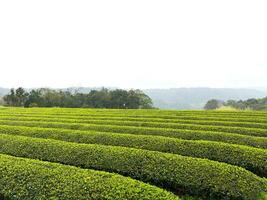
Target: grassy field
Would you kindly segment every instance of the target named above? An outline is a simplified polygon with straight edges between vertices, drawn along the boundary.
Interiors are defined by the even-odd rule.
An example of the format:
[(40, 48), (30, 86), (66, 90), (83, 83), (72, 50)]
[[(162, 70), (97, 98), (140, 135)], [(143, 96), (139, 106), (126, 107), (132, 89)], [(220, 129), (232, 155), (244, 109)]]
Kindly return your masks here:
[(267, 112), (239, 111), (231, 110), (207, 111), (136, 110), (80, 109), (44, 108), (0, 108), (0, 199), (8, 200), (17, 199), (151, 199), (243, 199), (251, 200), (267, 199)]

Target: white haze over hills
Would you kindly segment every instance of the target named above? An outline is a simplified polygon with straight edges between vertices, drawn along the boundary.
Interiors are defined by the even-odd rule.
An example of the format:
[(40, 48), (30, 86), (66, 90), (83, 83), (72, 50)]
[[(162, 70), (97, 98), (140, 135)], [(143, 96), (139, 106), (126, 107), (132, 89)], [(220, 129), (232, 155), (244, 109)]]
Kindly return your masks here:
[(211, 99), (216, 99), (226, 101), (231, 99), (236, 100), (244, 100), (252, 98), (262, 98), (267, 96), (267, 90), (247, 89), (217, 88), (173, 88), (171, 89), (158, 89), (144, 90), (145, 93), (151, 97), (155, 106), (164, 109), (202, 109), (207, 101)]

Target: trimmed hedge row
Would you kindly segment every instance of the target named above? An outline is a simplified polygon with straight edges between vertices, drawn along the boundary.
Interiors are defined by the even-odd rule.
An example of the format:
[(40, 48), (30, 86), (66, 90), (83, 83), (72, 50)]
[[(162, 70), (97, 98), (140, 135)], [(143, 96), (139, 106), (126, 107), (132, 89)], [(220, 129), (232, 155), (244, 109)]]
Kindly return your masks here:
[(105, 199), (133, 199), (137, 200), (142, 199), (153, 200), (155, 199), (178, 200), (179, 198), (168, 192), (161, 189), (123, 176), (91, 170), (81, 169), (74, 167), (28, 159), (9, 156), (0, 154), (0, 198), (3, 199), (13, 200), (32, 199), (54, 199), (66, 200), (75, 199), (84, 200), (93, 199), (98, 200)]
[[(259, 122), (264, 122), (263, 123), (267, 122), (267, 119), (258, 118), (252, 117), (254, 118), (247, 118), (243, 119), (227, 117), (228, 118), (223, 118), (219, 116), (214, 117), (196, 116), (198, 115), (190, 116), (176, 116), (176, 118), (161, 118), (161, 115), (151, 116), (153, 117), (147, 116), (140, 116), (124, 115), (122, 112), (122, 116), (120, 115), (99, 114), (87, 115), (76, 115), (72, 113), (71, 113), (67, 115), (60, 115), (60, 118), (75, 119), (95, 119), (93, 118), (100, 119), (111, 119), (109, 120), (116, 119), (129, 119), (129, 121), (133, 120), (134, 121), (148, 121), (171, 122), (175, 123), (176, 121), (185, 120), (209, 121), (231, 122), (233, 121), (236, 122), (258, 122), (257, 120), (263, 120)], [(53, 113), (47, 114), (49, 113), (28, 113), (30, 114), (24, 113), (11, 113), (9, 112), (4, 114), (0, 112), (0, 117), (39, 117), (52, 118), (56, 118), (57, 114)]]
[[(96, 121), (108, 121), (109, 125), (113, 121), (118, 122), (122, 121), (138, 123), (143, 123), (140, 125), (147, 123), (151, 123), (147, 126), (153, 126), (153, 123), (157, 127), (163, 127), (176, 128), (178, 122), (178, 127), (179, 129), (179, 123), (182, 124), (207, 125), (205, 126), (216, 126), (237, 127), (248, 128), (267, 129), (267, 123), (266, 125), (267, 119), (264, 123), (254, 122), (255, 123), (247, 122), (242, 122), (236, 121), (230, 118), (229, 121), (223, 121), (217, 118), (208, 120), (196, 119), (198, 118), (192, 119), (171, 119), (149, 118), (134, 118), (126, 116), (127, 117), (108, 116), (110, 117), (94, 116), (89, 116), (85, 117), (81, 116), (61, 116), (60, 119), (56, 116), (52, 115), (29, 115), (23, 114), (25, 115), (0, 115), (0, 120), (15, 120), (19, 119), (26, 120), (33, 120), (37, 121), (41, 120), (48, 121), (67, 122), (78, 123), (90, 123)], [(254, 120), (255, 122), (255, 117)]]
[(151, 151), (121, 147), (108, 146), (71, 143), (46, 139), (41, 139), (18, 136), (1, 135), (0, 146), (0, 152), (12, 155), (38, 159), (66, 164), (118, 173), (124, 175), (165, 188), (175, 191), (183, 190), (187, 193), (202, 196), (208, 199), (258, 199), (266, 195), (267, 189), (267, 181), (242, 168), (226, 164), (208, 160), (188, 157)]
[(177, 139), (173, 138), (138, 135), (107, 133), (76, 131), (59, 129), (45, 128), (36, 128), (18, 127), (0, 126), (0, 133), (25, 136), (39, 138), (44, 138), (53, 139), (71, 142), (91, 144), (97, 144), (129, 147), (164, 152), (200, 158), (205, 158), (230, 164), (242, 167), (260, 176), (267, 177), (267, 150), (266, 150), (238, 145), (227, 144), (218, 142), (185, 140)]
[(91, 125), (71, 124), (51, 122), (37, 122), (31, 121), (33, 122), (19, 121), (0, 121), (0, 125), (21, 126), (33, 127), (52, 128), (60, 128), (76, 130), (91, 131), (109, 132), (118, 133), (123, 133), (141, 135), (153, 135), (184, 139), (193, 140), (202, 140), (217, 141), (235, 144), (240, 144), (245, 145), (262, 148), (267, 148), (267, 137), (258, 137), (243, 135), (226, 133), (202, 131), (183, 130), (165, 129), (153, 128), (133, 127), (125, 126), (125, 127), (109, 125)]
[(196, 116), (178, 116), (174, 118), (169, 118), (169, 116), (162, 118), (161, 114), (157, 115), (152, 118), (148, 116), (137, 116), (127, 115), (123, 113), (120, 115), (111, 115), (103, 114), (77, 115), (71, 113), (68, 115), (63, 115), (59, 113), (53, 113), (47, 114), (43, 113), (35, 114), (31, 114), (23, 113), (25, 114), (7, 113), (3, 116), (0, 112), (0, 116), (5, 117), (36, 117), (55, 118), (59, 117), (63, 119), (86, 119), (90, 120), (91, 119), (120, 120), (137, 121), (161, 122), (177, 123), (192, 124), (192, 122), (197, 121), (196, 124), (209, 125), (208, 123), (210, 122), (214, 125), (219, 126), (227, 126), (231, 125), (237, 127), (262, 128), (266, 128), (267, 119), (257, 118), (230, 118), (221, 118), (220, 116), (212, 117), (211, 118), (206, 116), (202, 117)]
[(175, 191), (182, 191), (186, 193), (202, 196), (206, 199), (259, 199), (264, 192), (267, 192), (267, 184), (266, 180), (262, 179), (250, 172), (242, 168), (226, 164), (213, 161), (176, 155), (131, 148), (108, 146), (71, 143), (53, 140), (32, 138), (16, 136), (1, 135), (1, 140), (0, 151), (11, 155), (39, 159), (54, 162), (94, 169), (114, 172), (165, 188)]
[[(244, 118), (246, 119), (238, 118), (227, 118), (215, 117), (211, 117), (185, 116), (179, 116), (175, 119), (166, 119), (158, 118), (161, 116), (156, 116), (153, 118), (144, 117), (140, 116), (139, 117), (125, 116), (124, 117), (118, 116), (107, 115), (107, 116), (103, 115), (83, 116), (74, 115), (61, 115), (60, 118), (65, 119), (70, 119), (85, 122), (89, 120), (112, 120), (141, 121), (157, 122), (168, 123), (166, 122), (173, 123), (198, 124), (202, 125), (227, 126), (241, 127), (256, 128), (260, 128), (264, 129), (267, 128), (267, 119), (255, 118)], [(58, 119), (58, 116), (51, 114), (50, 115), (44, 114), (40, 115), (40, 114), (35, 115), (10, 113), (3, 114), (2, 116), (0, 112), (0, 118), (5, 119), (10, 119), (18, 117), (23, 117), (32, 118), (32, 117), (52, 119)]]
[[(4, 108), (1, 108), (0, 111), (6, 112), (8, 109), (14, 111), (14, 110), (24, 112), (39, 112), (40, 110), (48, 112), (54, 112), (71, 113), (69, 112), (76, 113), (85, 113), (94, 112), (101, 113), (105, 112), (108, 113), (118, 113), (122, 111), (126, 113), (139, 113), (143, 114), (148, 112), (151, 113), (157, 113), (161, 112), (167, 114), (174, 114), (172, 115), (181, 114), (201, 114), (204, 112), (201, 110), (170, 110), (144, 109), (112, 109), (92, 108), (60, 108), (56, 107), (38, 108), (39, 107), (31, 108), (27, 108), (27, 109), (20, 107), (8, 107)], [(224, 114), (231, 115), (237, 115), (240, 113), (243, 115), (267, 115), (267, 111), (247, 111), (249, 110), (243, 111), (225, 111), (211, 110), (207, 110), (209, 111), (204, 111), (210, 114), (215, 114), (226, 115)]]
[(245, 135), (264, 137), (267, 137), (267, 130), (263, 129), (253, 128), (233, 127), (225, 126), (200, 125), (190, 124), (184, 124), (168, 123), (146, 122), (127, 121), (125, 120), (118, 121), (112, 120), (88, 120), (87, 123), (78, 120), (66, 119), (62, 119), (58, 118), (56, 119), (42, 118), (17, 117), (15, 118), (0, 119), (0, 123), (4, 121), (30, 121), (36, 122), (34, 121), (51, 122), (56, 122), (69, 123), (73, 124), (74, 123), (84, 125), (94, 124), (113, 125), (121, 126), (140, 127), (146, 127), (157, 128), (164, 129), (162, 128), (174, 129), (174, 130), (178, 129), (182, 129), (200, 131), (213, 131), (220, 132), (235, 133)]
[[(210, 113), (210, 111), (202, 111), (187, 113), (184, 111), (172, 111), (167, 113), (163, 110), (158, 110), (156, 113), (155, 110), (116, 110), (118, 111), (113, 110), (111, 111), (107, 109), (103, 109), (100, 113), (98, 109), (82, 109), (77, 111), (73, 111), (76, 109), (72, 109), (66, 113), (64, 108), (56, 109), (42, 108), (38, 108), (35, 112), (30, 108), (25, 109), (13, 108), (8, 108), (3, 110), (0, 110), (0, 114), (8, 114), (12, 113), (17, 114), (26, 114), (30, 115), (35, 114), (45, 114), (65, 116), (69, 115), (82, 116), (126, 116), (152, 118), (156, 117), (165, 118), (188, 117), (196, 116), (201, 117), (215, 117), (226, 118), (230, 117), (235, 118), (261, 117), (267, 119), (267, 112), (264, 114), (258, 114), (256, 115), (252, 113), (248, 115), (246, 112), (237, 112), (234, 114), (227, 112), (226, 113), (220, 112)], [(86, 111), (88, 112), (81, 112)]]
[(240, 117), (244, 118), (251, 117), (267, 117), (267, 112), (262, 112), (250, 111), (252, 112), (244, 111), (233, 112), (225, 111), (227, 112), (221, 111), (182, 111), (150, 110), (141, 110), (109, 109), (77, 109), (73, 108), (69, 109), (63, 108), (30, 108), (26, 109), (20, 108), (9, 108), (0, 110), (1, 113), (6, 113), (13, 112), (31, 114), (35, 114), (42, 113), (51, 114), (51, 113), (55, 114), (66, 115), (73, 114), (86, 116), (91, 115), (105, 114), (106, 115), (119, 115), (117, 116), (126, 115), (132, 115), (133, 117), (138, 116), (150, 117), (159, 116), (168, 118), (168, 116), (172, 118), (178, 116), (208, 116), (213, 117), (211, 116), (228, 117)]

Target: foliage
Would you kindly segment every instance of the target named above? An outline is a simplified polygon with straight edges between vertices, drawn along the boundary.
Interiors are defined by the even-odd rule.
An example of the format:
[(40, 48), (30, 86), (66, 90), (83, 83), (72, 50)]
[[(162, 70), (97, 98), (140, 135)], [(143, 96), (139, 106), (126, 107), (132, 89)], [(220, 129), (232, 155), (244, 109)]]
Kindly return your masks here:
[(87, 168), (119, 173), (149, 183), (176, 191), (180, 188), (183, 188), (185, 192), (197, 195), (202, 196), (208, 199), (223, 199), (227, 193), (227, 198), (232, 199), (257, 199), (263, 192), (267, 191), (267, 183), (262, 179), (250, 172), (238, 167), (234, 166), (207, 160), (176, 155), (137, 149), (89, 144), (77, 144), (53, 140), (32, 138), (16, 136), (6, 136), (2, 135), (0, 142), (0, 152), (16, 156), (32, 158), (42, 160)]
[[(204, 108), (207, 109), (216, 109), (220, 108), (224, 106), (235, 109), (240, 110), (267, 110), (267, 97), (263, 98), (261, 98), (257, 99), (253, 98), (245, 100), (237, 100), (239, 101), (233, 100), (229, 100), (225, 102), (217, 100), (212, 100), (208, 101)], [(222, 102), (220, 105), (219, 102)]]
[(110, 133), (76, 131), (64, 129), (56, 129), (18, 127), (0, 126), (0, 132), (5, 134), (14, 135), (20, 135), (30, 137), (43, 138), (47, 138), (78, 143), (97, 144), (129, 147), (164, 152), (188, 156), (208, 159), (227, 163), (242, 167), (260, 176), (267, 177), (267, 150), (257, 148), (253, 148), (245, 146), (228, 144), (220, 142), (204, 141), (186, 140), (163, 137), (155, 137), (151, 136)]
[(258, 147), (267, 148), (267, 138), (263, 137), (256, 137), (248, 135), (241, 135), (233, 133), (216, 132), (196, 130), (170, 129), (166, 129), (150, 127), (137, 127), (109, 125), (99, 124), (87, 124), (73, 123), (51, 122), (43, 122), (42, 120), (36, 121), (31, 120), (27, 121), (11, 120), (10, 121), (6, 120), (0, 120), (0, 125), (25, 126), (33, 127), (54, 128), (58, 128), (87, 131), (91, 130), (105, 132), (125, 133), (129, 134), (146, 135), (150, 135), (161, 136), (186, 139), (197, 140), (203, 139), (201, 140), (221, 141), (229, 143), (238, 144), (243, 144), (251, 146)]
[[(245, 135), (256, 136), (267, 136), (266, 130), (262, 128), (266, 128), (266, 124), (259, 124), (260, 128), (258, 127), (250, 127), (250, 125), (239, 123), (227, 123), (209, 122), (209, 124), (202, 124), (197, 121), (182, 121), (179, 123), (167, 123), (140, 121), (128, 121), (127, 119), (121, 120), (111, 120), (107, 119), (105, 120), (93, 119), (87, 120), (65, 119), (54, 118), (32, 117), (33, 118), (27, 117), (10, 117), (5, 118), (0, 116), (0, 121), (11, 120), (15, 120), (16, 122), (23, 121), (30, 121), (39, 122), (37, 121), (46, 122), (52, 122), (67, 123), (72, 125), (76, 124), (80, 124), (80, 127), (77, 127), (77, 129), (83, 129), (84, 126), (86, 130), (87, 125), (101, 124), (106, 125), (113, 125), (122, 127), (126, 126), (127, 127), (132, 127), (163, 128), (171, 133), (175, 130), (184, 130), (209, 131), (219, 132), (234, 133)], [(238, 127), (232, 126), (236, 124)]]
[(88, 200), (124, 199), (130, 199), (137, 200), (141, 199), (150, 200), (159, 199), (174, 200), (178, 200), (179, 198), (170, 193), (158, 188), (140, 182), (132, 179), (113, 174), (91, 170), (80, 169), (75, 167), (67, 166), (23, 158), (18, 158), (0, 154), (0, 198), (3, 199), (17, 200), (28, 199), (37, 199), (44, 200), (48, 199), (55, 200), (67, 200), (71, 199)]
[(77, 108), (81, 107), (94, 108), (108, 108), (131, 109), (148, 109), (152, 108), (152, 100), (140, 90), (123, 90), (119, 89), (113, 90), (109, 90), (104, 88), (100, 90), (93, 90), (86, 94), (82, 93), (72, 93), (68, 91), (55, 90), (44, 88), (31, 90), (28, 94), (23, 88), (19, 88), (15, 90), (11, 88), (10, 93), (4, 96), (4, 100), (7, 106), (23, 107), (62, 107)]
[(204, 107), (205, 110), (212, 110), (220, 108), (223, 104), (221, 101), (214, 99), (210, 100), (209, 100)]
[(20, 87), (15, 90), (16, 89), (11, 89), (9, 94), (3, 97), (4, 100), (8, 106), (13, 106), (17, 107), (24, 106), (25, 103), (27, 99), (28, 93), (22, 88)]
[[(18, 108), (7, 107), (0, 109), (0, 152), (19, 157), (32, 158), (52, 162), (81, 167), (76, 172), (85, 168), (117, 173), (126, 176), (167, 189), (177, 194), (182, 194), (183, 199), (245, 199), (254, 200), (262, 198), (267, 189), (267, 162), (267, 112), (261, 111), (178, 111), (149, 109), (93, 109), (71, 108)], [(2, 164), (0, 155), (0, 192), (0, 199), (50, 199), (50, 194), (54, 192), (70, 199), (75, 199), (65, 190), (71, 190), (70, 186), (60, 188), (50, 185), (50, 176), (48, 172), (48, 185), (44, 184), (42, 173), (34, 165), (29, 168), (33, 174), (29, 175), (24, 168), (16, 174), (11, 170), (7, 180), (1, 178), (7, 177), (4, 170), (12, 168), (14, 163)], [(167, 197), (165, 193), (162, 198), (158, 196), (157, 192), (145, 190), (123, 182), (122, 186), (116, 184), (116, 190), (112, 189), (117, 179), (111, 183), (88, 175), (86, 180), (95, 185), (94, 190), (85, 189), (98, 199), (108, 193), (108, 199), (116, 198), (110, 192), (120, 195), (115, 199), (143, 199), (147, 197), (153, 199), (175, 198), (173, 195)], [(88, 188), (83, 183), (84, 178), (80, 176), (75, 179), (70, 173), (73, 183), (69, 183), (64, 171), (61, 176), (51, 175), (67, 184), (76, 186), (82, 184), (82, 188)], [(126, 93), (121, 90), (114, 94), (115, 98), (114, 105), (119, 106), (121, 101), (125, 101)], [(76, 199), (86, 198), (84, 191), (78, 189), (72, 193)], [(2, 184), (7, 184), (7, 196), (3, 196)], [(97, 106), (107, 105), (104, 97)], [(153, 186), (160, 193), (167, 192), (157, 188)], [(60, 183), (53, 179), (53, 184), (62, 184)], [(29, 195), (24, 198), (16, 194)], [(96, 93), (94, 98), (100, 98)], [(48, 194), (41, 197), (38, 194)], [(82, 194), (77, 194), (80, 190)], [(124, 196), (126, 192), (129, 196)]]

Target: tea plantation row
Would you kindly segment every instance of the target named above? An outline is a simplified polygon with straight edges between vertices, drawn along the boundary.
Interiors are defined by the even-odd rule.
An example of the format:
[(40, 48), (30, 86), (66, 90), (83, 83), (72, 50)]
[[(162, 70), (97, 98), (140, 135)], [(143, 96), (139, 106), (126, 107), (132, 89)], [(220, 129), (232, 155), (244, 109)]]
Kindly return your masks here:
[(267, 112), (183, 111), (139, 110), (78, 109), (42, 108), (25, 109), (21, 108), (0, 108), (0, 199), (145, 199), (241, 199), (254, 200), (267, 198)]

